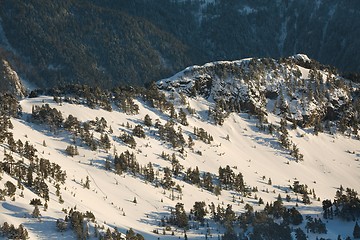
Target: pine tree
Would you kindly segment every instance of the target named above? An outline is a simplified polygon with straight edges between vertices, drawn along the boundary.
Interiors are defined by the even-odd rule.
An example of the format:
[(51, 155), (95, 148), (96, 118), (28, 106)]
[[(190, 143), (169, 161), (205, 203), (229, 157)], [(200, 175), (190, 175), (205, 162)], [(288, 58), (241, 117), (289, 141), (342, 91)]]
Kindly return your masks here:
[(40, 211), (38, 207), (38, 205), (35, 205), (34, 209), (32, 213), (32, 217), (37, 218), (39, 218), (41, 216)]
[(144, 118), (144, 125), (148, 126), (148, 127), (152, 126), (152, 120), (148, 114), (146, 114)]
[(56, 223), (57, 230), (61, 232), (65, 231), (67, 228), (67, 222), (63, 220), (58, 219)]
[(173, 104), (171, 104), (170, 107), (170, 118), (173, 119), (177, 119), (177, 113), (176, 112)]
[(142, 126), (140, 125), (136, 125), (133, 130), (133, 135), (138, 137), (141, 138), (145, 138), (145, 133)]
[(245, 192), (245, 184), (244, 182), (242, 173), (238, 173), (235, 178), (234, 180), (233, 187), (237, 192)]
[(84, 188), (90, 189), (90, 183), (89, 176), (86, 176), (86, 182), (85, 180)]
[(8, 181), (4, 184), (6, 186), (7, 194), (7, 195), (11, 197), (12, 196), (14, 195), (16, 191), (16, 187), (12, 182)]
[(230, 204), (228, 204), (224, 214), (224, 220), (223, 220), (226, 227), (228, 228), (232, 227), (234, 220), (235, 222), (236, 217), (235, 213), (232, 209), (232, 205)]
[(171, 173), (169, 168), (165, 167), (164, 170), (164, 176), (162, 180), (162, 185), (165, 189), (169, 189), (173, 186), (176, 184), (174, 183), (176, 182), (172, 181)]
[(109, 138), (107, 134), (101, 134), (100, 141), (102, 147), (106, 150), (110, 149), (111, 147), (111, 143)]
[(298, 225), (302, 223), (303, 222), (303, 218), (299, 211), (295, 208), (294, 207), (292, 208), (287, 210), (289, 214), (289, 219), (291, 224), (296, 225)]
[(64, 201), (61, 195), (59, 197), (59, 203), (62, 204), (64, 203)]
[(22, 224), (20, 224), (17, 230), (17, 234), (16, 238), (19, 239), (24, 239), (22, 240), (28, 239), (28, 233), (26, 229), (24, 228)]
[(171, 161), (172, 167), (172, 171), (175, 176), (178, 176), (180, 172), (183, 168), (183, 167), (177, 159), (175, 153), (173, 153), (172, 156)]
[(153, 182), (155, 178), (154, 171), (153, 167), (151, 162), (149, 162), (144, 168), (144, 176), (147, 181), (152, 182)]
[(184, 204), (182, 203), (177, 203), (175, 207), (175, 217), (176, 225), (181, 228), (184, 228), (188, 226), (188, 218), (184, 209)]
[(194, 145), (194, 143), (192, 138), (189, 134), (188, 140), (188, 144), (189, 148), (192, 148)]
[(77, 146), (70, 145), (68, 146), (67, 146), (66, 150), (65, 150), (67, 154), (71, 156), (72, 157), (79, 154), (78, 149), (77, 151)]
[(202, 184), (205, 189), (209, 191), (213, 191), (214, 187), (213, 185), (212, 178), (211, 174), (208, 172), (206, 173), (204, 173), (202, 178), (203, 180)]
[(179, 120), (182, 125), (187, 126), (189, 125), (187, 121), (186, 114), (184, 110), (182, 109), (180, 109), (179, 116)]
[(309, 197), (307, 193), (308, 192), (304, 192), (302, 198), (302, 202), (305, 204), (310, 204), (311, 202)]
[(360, 239), (360, 227), (358, 223), (357, 221), (354, 227), (353, 234), (354, 239)]
[(195, 217), (195, 220), (200, 222), (202, 223), (204, 222), (204, 218), (206, 214), (206, 211), (205, 206), (206, 206), (205, 202), (195, 202), (193, 208), (193, 213)]
[(306, 234), (304, 232), (301, 228), (297, 228), (295, 231), (295, 234), (296, 240), (307, 240)]
[(219, 185), (215, 185), (214, 190), (214, 194), (217, 196), (221, 195), (221, 187)]
[(56, 196), (60, 196), (60, 185), (58, 183), (55, 185), (56, 191)]

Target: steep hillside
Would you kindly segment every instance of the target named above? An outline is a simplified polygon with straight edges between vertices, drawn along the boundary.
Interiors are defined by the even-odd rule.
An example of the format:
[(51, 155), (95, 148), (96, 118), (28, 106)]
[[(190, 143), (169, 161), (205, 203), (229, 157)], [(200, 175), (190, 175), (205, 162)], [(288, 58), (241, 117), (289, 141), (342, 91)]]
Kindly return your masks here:
[[(67, 239), (83, 238), (94, 239), (102, 236), (106, 239), (207, 239), (211, 238), (234, 239), (289, 239), (306, 235), (308, 239), (323, 238), (352, 237), (360, 213), (359, 184), (359, 148), (358, 119), (342, 128), (343, 116), (359, 116), (356, 103), (351, 110), (343, 105), (356, 102), (357, 87), (304, 55), (297, 55), (283, 60), (261, 59), (248, 59), (232, 62), (219, 62), (190, 67), (168, 79), (162, 80), (144, 90), (133, 88), (119, 88), (109, 91), (77, 85), (44, 92), (53, 96), (31, 94), (32, 98), (23, 99), (18, 106), (16, 98), (1, 97), (1, 181), (1, 233), (8, 237), (27, 234), (32, 239), (62, 238)], [(324, 118), (330, 103), (336, 115), (331, 119)], [(323, 117), (314, 122), (305, 117), (316, 113)], [(277, 103), (281, 99), (289, 104), (285, 107)], [(305, 95), (302, 104), (298, 102), (302, 91)], [(16, 230), (3, 223), (15, 224)]]
[(188, 48), (169, 33), (161, 30), (147, 20), (140, 17), (132, 16), (123, 11), (96, 5), (90, 1), (63, 1), (59, 3), (44, 1), (11, 1), (2, 1), (0, 12), (1, 22), (6, 38), (27, 69), (20, 69), (22, 74), (41, 87), (50, 87), (64, 83), (83, 83), (105, 87), (111, 87), (123, 83), (135, 85), (142, 85), (146, 82), (154, 81), (177, 70), (182, 66), (189, 63), (189, 59), (192, 55)]
[(33, 1), (5, 0), (0, 3), (0, 46), (9, 49), (21, 60), (15, 66), (21, 75), (41, 87), (47, 87), (67, 83), (79, 83), (96, 84), (110, 88), (124, 83), (142, 85), (171, 75), (187, 66), (217, 60), (239, 59), (251, 56), (264, 57), (282, 57), (302, 52), (323, 63), (335, 66), (343, 72), (355, 72), (360, 70), (358, 57), (360, 48), (357, 33), (360, 21), (359, 7), (357, 1), (315, 1), (311, 0), (297, 1), (262, 1), (234, 0), (198, 1), (188, 0), (184, 1), (162, 0), (153, 1), (143, 0), (124, 1), (112, 0), (100, 0), (82, 1), (68, 0), (57, 3), (46, 1)]

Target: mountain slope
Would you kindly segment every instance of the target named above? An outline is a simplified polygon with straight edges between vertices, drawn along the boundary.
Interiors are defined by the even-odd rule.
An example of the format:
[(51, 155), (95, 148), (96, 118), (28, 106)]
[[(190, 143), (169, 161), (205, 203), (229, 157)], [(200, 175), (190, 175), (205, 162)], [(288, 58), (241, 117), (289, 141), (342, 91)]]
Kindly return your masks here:
[(124, 83), (143, 85), (155, 80), (170, 76), (186, 66), (217, 60), (239, 59), (251, 56), (264, 57), (281, 57), (303, 52), (325, 64), (336, 66), (342, 72), (359, 72), (359, 62), (356, 57), (360, 48), (356, 30), (359, 26), (359, 7), (356, 2), (350, 1), (271, 1), (265, 4), (261, 1), (230, 1), (226, 0), (216, 1), (183, 1), (161, 0), (154, 2), (146, 0), (123, 1), (105, 0), (77, 1), (69, 0), (56, 3), (45, 1), (20, 1), (8, 0), (1, 3), (0, 22), (2, 27), (0, 42), (3, 48), (11, 49), (20, 61), (11, 62), (20, 75), (41, 87), (46, 87), (68, 83), (79, 83), (96, 84), (109, 88)]
[(143, 18), (130, 16), (124, 11), (115, 11), (110, 8), (99, 7), (90, 2), (66, 1), (59, 3), (42, 2), (34, 1), (25, 3), (21, 1), (3, 1), (1, 11), (2, 26), (8, 40), (29, 70), (20, 72), (25, 75), (40, 87), (53, 86), (63, 83), (82, 83), (95, 84), (105, 87), (112, 87), (120, 82), (135, 85), (141, 85), (146, 82), (152, 81), (170, 73), (184, 64), (191, 55), (186, 46), (171, 35), (161, 30)]
[[(8, 135), (2, 127), (1, 172), (2, 198), (0, 215), (2, 220), (15, 225), (23, 224), (31, 238), (42, 239), (56, 238), (73, 239), (88, 234), (88, 238), (116, 232), (115, 228), (124, 234), (131, 228), (146, 239), (176, 239), (180, 238), (201, 239), (222, 237), (226, 240), (232, 230), (241, 236), (247, 236), (252, 239), (275, 219), (271, 226), (275, 229), (281, 221), (285, 223), (286, 215), (276, 218), (276, 212), (268, 213), (266, 220), (258, 217), (268, 202), (279, 207), (279, 193), (283, 206), (289, 209), (293, 207), (303, 215), (303, 221), (287, 223), (292, 229), (301, 228), (311, 240), (317, 237), (330, 238), (351, 236), (355, 223), (358, 200), (355, 193), (347, 190), (359, 191), (359, 141), (353, 125), (348, 125), (343, 134), (337, 124), (340, 120), (336, 118), (328, 120), (332, 128), (315, 132), (314, 126), (306, 120), (295, 128), (286, 120), (296, 116), (292, 112), (280, 112), (280, 105), (274, 104), (276, 94), (266, 96), (257, 102), (255, 97), (264, 94), (269, 87), (276, 86), (284, 90), (283, 98), (287, 101), (292, 92), (287, 90), (294, 82), (315, 83), (311, 77), (310, 70), (335, 79), (326, 83), (325, 93), (339, 81), (345, 85), (334, 90), (335, 94), (323, 99), (337, 105), (356, 100), (353, 93), (358, 89), (356, 85), (349, 87), (349, 82), (323, 68), (302, 54), (282, 61), (267, 59), (247, 59), (234, 62), (209, 63), (203, 66), (190, 67), (171, 78), (157, 82), (160, 91), (152, 86), (144, 92), (138, 94), (135, 89), (119, 89), (104, 99), (105, 92), (89, 97), (86, 89), (77, 96), (69, 89), (53, 91), (54, 96), (40, 96), (21, 100), (22, 116), (10, 119), (13, 127), (8, 126)], [(246, 87), (259, 82), (259, 88), (248, 88), (255, 91), (240, 91), (241, 112), (231, 108), (222, 111), (222, 122), (216, 122), (213, 114), (221, 96), (228, 106), (237, 87)], [(203, 200), (208, 211), (205, 215), (204, 224), (196, 220), (194, 204)], [(325, 199), (336, 199), (339, 205), (331, 205), (335, 215), (325, 217), (323, 208)], [(302, 155), (302, 159), (296, 159), (293, 148), (286, 148), (280, 140), (284, 134)], [(41, 216), (33, 217), (35, 206), (28, 203), (33, 199), (39, 199), (43, 205), (39, 207)], [(185, 227), (180, 225), (181, 207), (182, 202), (189, 225)], [(349, 214), (345, 212), (347, 196), (351, 196), (355, 207)], [(211, 210), (212, 203), (225, 214), (219, 221)], [(313, 223), (321, 220), (326, 225), (327, 233), (322, 233)], [(294, 236), (295, 232), (284, 227), (285, 234)], [(254, 103), (256, 108), (245, 108), (247, 101)], [(340, 108), (336, 109), (341, 117), (347, 110)], [(290, 102), (290, 109), (298, 107), (296, 101)], [(255, 217), (245, 227), (247, 216)], [(6, 118), (0, 118), (3, 127), (7, 125)], [(79, 229), (77, 220), (80, 215), (83, 219)], [(304, 106), (314, 105), (305, 98)], [(258, 77), (245, 80), (250, 73)], [(239, 180), (243, 177), (244, 185), (232, 181)], [(151, 124), (145, 122), (146, 115), (150, 118)], [(32, 153), (30, 144), (38, 151)], [(269, 104), (276, 105), (269, 112)], [(211, 186), (206, 180), (211, 175)], [(251, 205), (257, 213), (249, 211)], [(110, 108), (103, 101), (110, 101)], [(351, 112), (357, 115), (355, 106)], [(294, 75), (298, 68), (301, 74)], [(33, 169), (30, 178), (28, 169)], [(20, 168), (24, 175), (18, 174)], [(334, 96), (340, 99), (337, 103)]]

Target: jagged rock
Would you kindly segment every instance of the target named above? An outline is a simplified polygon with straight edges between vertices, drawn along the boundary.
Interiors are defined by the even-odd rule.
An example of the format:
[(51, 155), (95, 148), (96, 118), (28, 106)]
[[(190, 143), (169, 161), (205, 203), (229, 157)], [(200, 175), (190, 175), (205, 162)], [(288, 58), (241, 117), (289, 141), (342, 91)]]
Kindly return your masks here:
[(11, 93), (21, 98), (25, 96), (26, 90), (21, 81), (18, 75), (12, 68), (8, 62), (4, 59), (0, 59), (0, 92), (3, 93)]

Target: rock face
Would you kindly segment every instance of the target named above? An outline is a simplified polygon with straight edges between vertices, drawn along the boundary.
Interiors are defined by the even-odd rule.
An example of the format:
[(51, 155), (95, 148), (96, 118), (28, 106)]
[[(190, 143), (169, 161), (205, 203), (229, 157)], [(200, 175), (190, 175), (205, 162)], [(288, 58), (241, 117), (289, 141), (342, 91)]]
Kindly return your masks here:
[(18, 97), (21, 98), (25, 96), (26, 90), (21, 81), (18, 75), (11, 67), (8, 62), (4, 59), (0, 59), (0, 93), (9, 93), (13, 94)]
[(215, 103), (214, 112), (247, 111), (264, 116), (270, 112), (280, 115), (302, 126), (313, 126), (320, 122), (332, 121), (337, 122), (343, 121), (347, 123), (359, 121), (355, 110), (359, 104), (358, 98), (353, 95), (358, 91), (358, 87), (352, 86), (332, 69), (322, 65), (302, 54), (299, 54), (291, 57), (277, 60), (267, 58), (255, 59), (246, 59), (238, 61), (209, 63), (202, 66), (189, 67), (170, 78), (157, 82), (158, 88), (193, 96), (201, 96)]
[[(218, 60), (231, 60), (254, 56), (279, 58), (302, 52), (323, 63), (333, 65), (343, 72), (352, 71), (360, 71), (360, 63), (358, 57), (360, 53), (360, 43), (357, 30), (360, 26), (360, 13), (357, 1), (326, 1), (302, 0), (273, 1), (245, 0), (188, 1), (160, 0), (154, 1), (144, 0), (122, 1), (115, 0), (63, 1), (35, 1), (3, 0), (0, 10), (0, 23), (3, 30), (3, 35), (0, 27), (0, 45), (10, 45), (24, 65), (33, 71), (17, 72), (41, 87), (55, 85), (61, 83), (83, 83), (108, 87), (124, 83), (140, 85), (169, 76), (187, 66)], [(1, 40), (1, 35), (5, 36), (7, 41)]]

